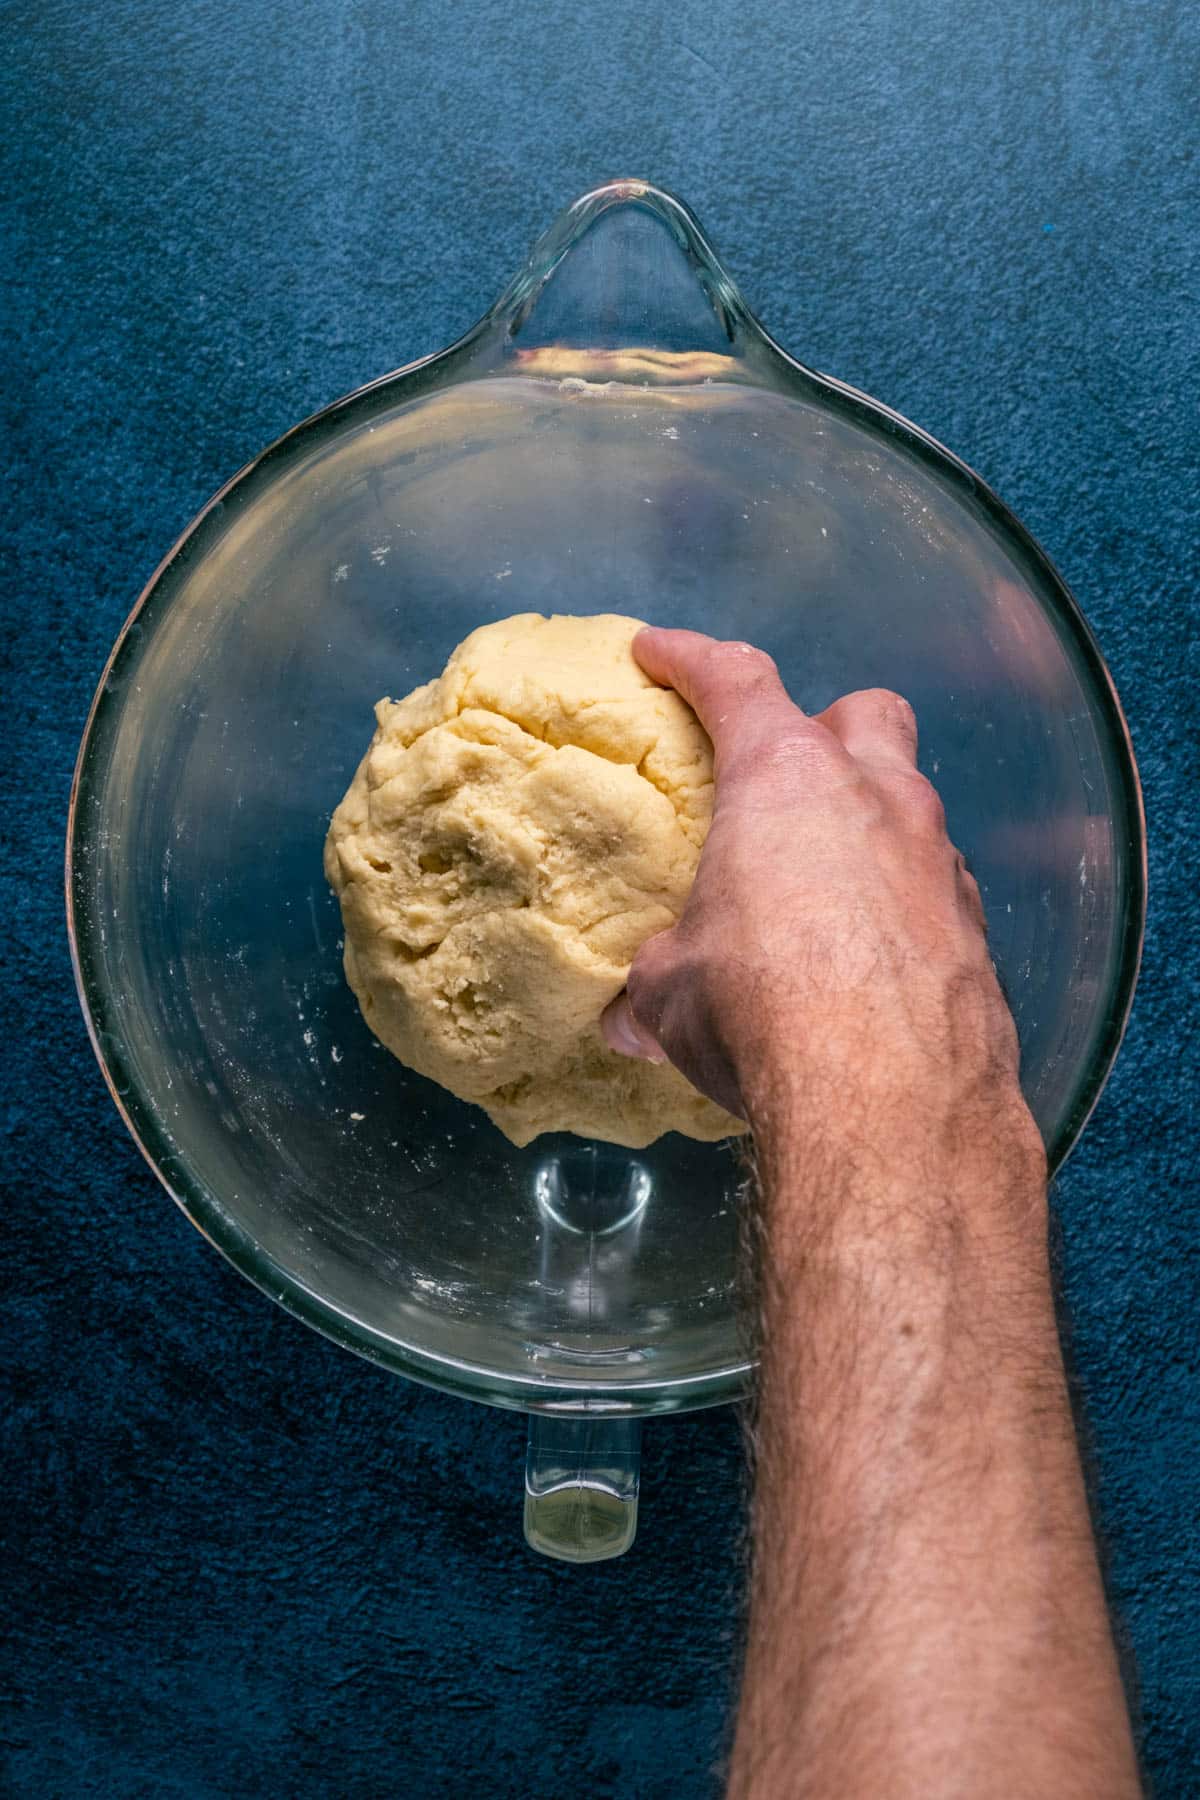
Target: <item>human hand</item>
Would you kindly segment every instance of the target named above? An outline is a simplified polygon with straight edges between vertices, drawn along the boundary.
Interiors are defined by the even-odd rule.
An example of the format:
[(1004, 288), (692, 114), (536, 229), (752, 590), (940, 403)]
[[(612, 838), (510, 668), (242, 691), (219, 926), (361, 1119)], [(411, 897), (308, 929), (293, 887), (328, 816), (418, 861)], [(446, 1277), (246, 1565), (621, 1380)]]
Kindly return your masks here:
[(806, 1117), (856, 1155), (946, 1152), (962, 1160), (981, 1146), (990, 1157), (998, 1134), (1032, 1167), (1045, 1169), (1040, 1139), (1019, 1091), (1017, 1034), (989, 957), (979, 890), (949, 838), (938, 794), (916, 768), (917, 726), (909, 704), (884, 689), (852, 693), (811, 718), (791, 702), (769, 657), (744, 643), (721, 643), (693, 632), (647, 628), (633, 641), (636, 658), (654, 680), (677, 689), (695, 710), (714, 745), (715, 804), (711, 827), (687, 906), (675, 926), (645, 942), (630, 970), (627, 989), (607, 1010), (601, 1025), (610, 1047), (628, 1054), (669, 1057), (697, 1087), (761, 1131), (800, 1100)]

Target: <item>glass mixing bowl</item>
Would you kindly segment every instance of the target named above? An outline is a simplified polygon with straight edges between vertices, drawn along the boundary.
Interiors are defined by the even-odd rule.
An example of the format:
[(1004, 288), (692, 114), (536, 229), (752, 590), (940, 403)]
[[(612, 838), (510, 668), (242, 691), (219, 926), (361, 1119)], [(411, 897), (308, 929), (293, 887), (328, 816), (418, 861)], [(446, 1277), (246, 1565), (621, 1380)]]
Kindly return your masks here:
[(373, 703), (431, 678), (472, 627), (517, 611), (617, 612), (755, 642), (773, 653), (796, 700), (816, 710), (847, 689), (886, 684), (909, 697), (921, 722), (922, 757), (982, 890), (996, 959), (1021, 1030), (1024, 1088), (1057, 1165), (1082, 1127), (1116, 1052), (1132, 996), (1143, 921), (1144, 849), (1139, 790), (1126, 727), (1098, 649), (1063, 583), (1021, 525), (962, 463), (892, 411), (790, 359), (761, 331), (686, 208), (643, 182), (617, 182), (585, 195), (561, 216), (487, 317), (454, 348), (376, 381), (300, 424), (225, 484), (152, 575), (105, 668), (79, 754), (69, 831), (68, 906), (80, 993), (99, 1059), (119, 1110), (160, 1179), (199, 1229), (267, 1294), (342, 1344), (412, 1378), (532, 1414), (525, 1503), (530, 1542), (576, 1560), (617, 1553), (633, 1538), (641, 1415), (736, 1400), (750, 1374), (735, 1320), (736, 1154), (671, 1135), (638, 1154), (562, 1136), (514, 1149), (482, 1115), (402, 1067), (371, 1038), (341, 971), (339, 910), (321, 875), (323, 834), (371, 733)]

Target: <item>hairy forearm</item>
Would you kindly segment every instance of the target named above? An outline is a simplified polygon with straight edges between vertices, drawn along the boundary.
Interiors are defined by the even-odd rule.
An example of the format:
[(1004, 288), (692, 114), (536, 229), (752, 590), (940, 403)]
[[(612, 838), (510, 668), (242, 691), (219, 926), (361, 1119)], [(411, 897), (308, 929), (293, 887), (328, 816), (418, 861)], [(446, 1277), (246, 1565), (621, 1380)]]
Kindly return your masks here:
[(1139, 1793), (1124, 1701), (1101, 1588), (1057, 1336), (1046, 1250), (1044, 1185), (1033, 1157), (982, 1151), (952, 1160), (920, 1121), (898, 1117), (886, 1143), (887, 1176), (864, 1154), (862, 1129), (825, 1133), (819, 1152), (804, 1125), (804, 1093), (776, 1094), (759, 1122), (761, 1369), (755, 1435), (754, 1564), (748, 1658), (729, 1789), (731, 1800), (774, 1800), (774, 1796), (1050, 1795), (1100, 1800)]
[(713, 743), (714, 812), (694, 885), (680, 920), (642, 946), (604, 1026), (611, 1047), (636, 1055), (666, 1054), (701, 1091), (750, 1121), (760, 1162), (757, 1287), (761, 1315), (753, 1574), (748, 1656), (729, 1788), (733, 1800), (1080, 1797), (1115, 1800), (1138, 1792), (1129, 1727), (1103, 1600), (1056, 1331), (1047, 1263), (1044, 1154), (1019, 1088), (1017, 1032), (988, 955), (984, 901), (917, 761), (917, 719), (903, 697), (879, 688), (842, 696), (814, 718), (792, 704), (770, 659), (743, 643), (720, 644), (692, 633), (645, 631), (634, 642), (642, 670), (691, 704)]

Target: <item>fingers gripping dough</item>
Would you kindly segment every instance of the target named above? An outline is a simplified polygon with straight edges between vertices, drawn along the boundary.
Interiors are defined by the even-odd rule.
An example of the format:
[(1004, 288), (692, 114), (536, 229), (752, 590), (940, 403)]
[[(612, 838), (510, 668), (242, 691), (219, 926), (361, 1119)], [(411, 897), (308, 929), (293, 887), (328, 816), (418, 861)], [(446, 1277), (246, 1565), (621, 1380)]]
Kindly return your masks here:
[(442, 676), (398, 702), (380, 701), (374, 739), (331, 823), (325, 847), (325, 871), (342, 904), (346, 975), (373, 1033), (405, 1064), (477, 1105), (519, 1146), (542, 1132), (564, 1130), (640, 1148), (670, 1129), (710, 1141), (744, 1128), (671, 1067), (633, 1061), (610, 1052), (599, 1035), (599, 1014), (621, 988), (640, 943), (675, 922), (687, 896), (712, 813), (712, 746), (681, 697), (651, 683), (629, 649), (640, 622), (614, 615), (581, 618), (525, 614), (475, 630), (454, 652)]

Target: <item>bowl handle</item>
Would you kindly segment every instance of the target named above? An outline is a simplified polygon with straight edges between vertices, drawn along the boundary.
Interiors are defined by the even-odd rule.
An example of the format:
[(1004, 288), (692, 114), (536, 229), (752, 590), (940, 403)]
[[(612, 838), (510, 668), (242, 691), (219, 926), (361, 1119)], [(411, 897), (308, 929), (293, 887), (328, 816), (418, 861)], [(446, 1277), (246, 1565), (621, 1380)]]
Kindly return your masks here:
[(593, 1413), (535, 1413), (530, 1417), (525, 1478), (524, 1529), (527, 1542), (535, 1551), (553, 1558), (578, 1563), (597, 1561), (622, 1555), (633, 1543), (637, 1527), (642, 1422), (635, 1417)]

